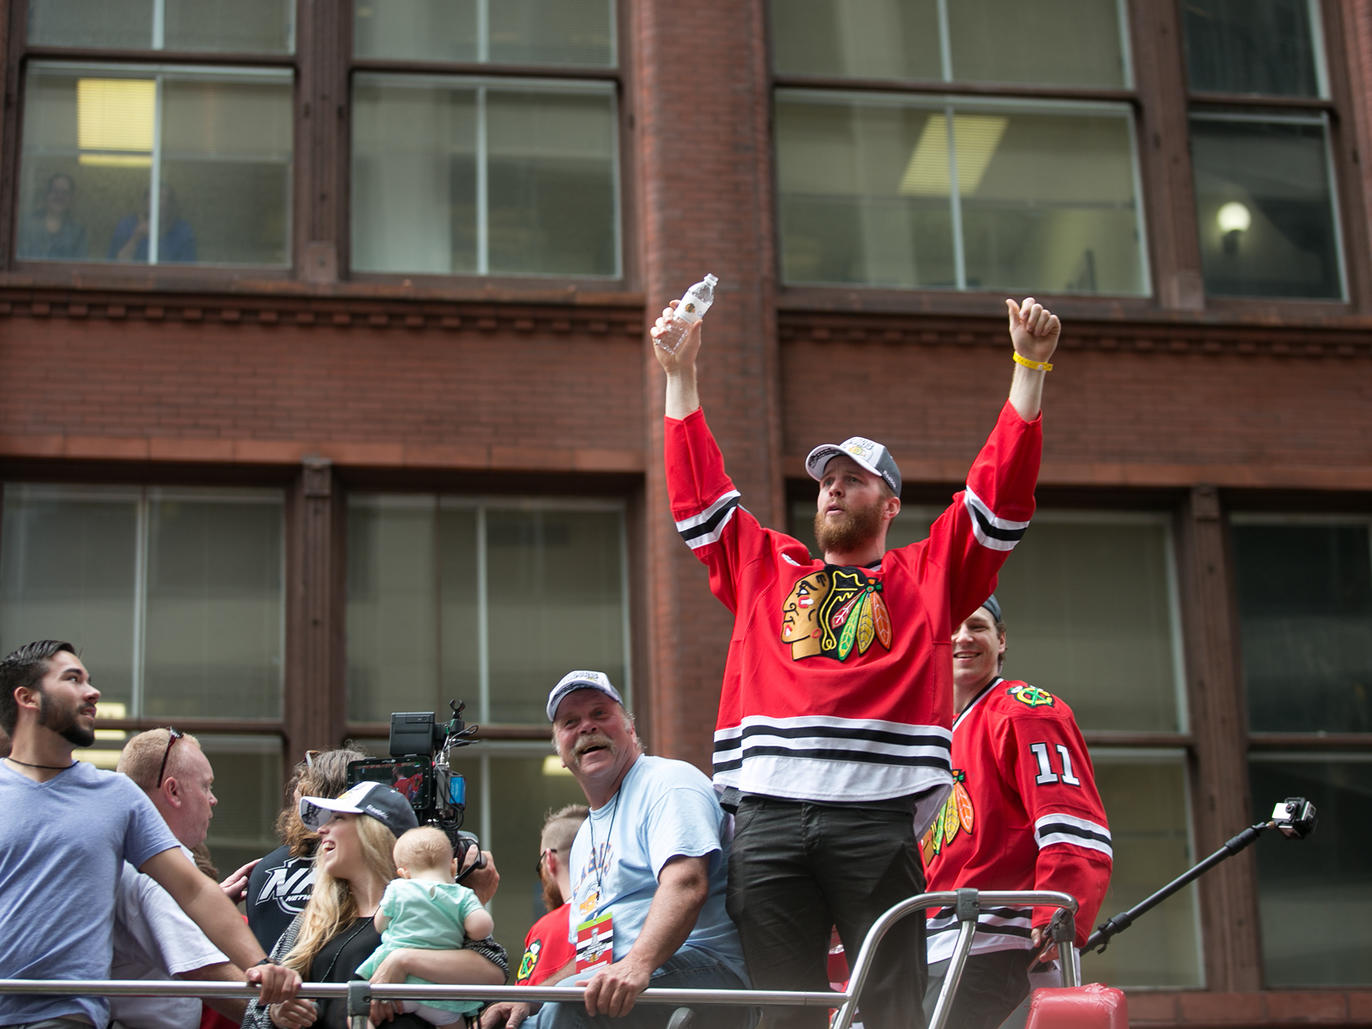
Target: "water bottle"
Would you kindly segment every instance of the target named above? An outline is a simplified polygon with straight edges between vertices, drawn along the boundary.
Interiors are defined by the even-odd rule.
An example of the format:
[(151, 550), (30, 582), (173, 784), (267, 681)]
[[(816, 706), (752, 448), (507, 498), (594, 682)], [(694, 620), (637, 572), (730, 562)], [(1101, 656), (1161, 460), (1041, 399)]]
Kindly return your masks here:
[(668, 324), (666, 330), (657, 340), (657, 345), (669, 353), (675, 353), (693, 324), (701, 320), (713, 302), (714, 296), (714, 288), (718, 281), (717, 277), (712, 274), (706, 274), (703, 279), (690, 287), (678, 302), (673, 319)]

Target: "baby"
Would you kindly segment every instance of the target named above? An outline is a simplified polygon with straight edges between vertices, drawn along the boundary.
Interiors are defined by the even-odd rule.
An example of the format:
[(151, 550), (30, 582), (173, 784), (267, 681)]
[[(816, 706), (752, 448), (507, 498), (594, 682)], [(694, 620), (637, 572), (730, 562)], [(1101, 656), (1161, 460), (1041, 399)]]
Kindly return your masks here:
[[(455, 882), (457, 864), (451, 843), (444, 832), (432, 826), (423, 826), (406, 831), (396, 842), (393, 854), (399, 877), (388, 884), (374, 918), (375, 929), (382, 934), (382, 943), (357, 970), (357, 975), (368, 979), (391, 951), (404, 948), (436, 950), (460, 949), (464, 936), (474, 940), (485, 939), (493, 932), (493, 920), (472, 890)], [(432, 1000), (427, 1002), (405, 1001), (400, 1006), (439, 1027), (463, 1022), (463, 1016), (481, 1009), (480, 1001)], [(425, 983), (429, 981), (409, 975), (408, 983)]]

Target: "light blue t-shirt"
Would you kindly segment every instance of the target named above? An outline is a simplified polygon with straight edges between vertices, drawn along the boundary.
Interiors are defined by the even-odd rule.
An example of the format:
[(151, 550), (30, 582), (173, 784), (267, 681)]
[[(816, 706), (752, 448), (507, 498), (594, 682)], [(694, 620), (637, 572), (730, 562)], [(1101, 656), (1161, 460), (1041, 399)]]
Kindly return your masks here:
[(611, 911), (613, 920), (613, 960), (622, 960), (639, 936), (654, 895), (662, 869), (672, 857), (708, 857), (709, 891), (695, 926), (683, 946), (697, 948), (713, 955), (746, 982), (744, 962), (736, 928), (725, 910), (727, 843), (723, 838), (725, 817), (709, 779), (693, 766), (682, 761), (642, 755), (629, 769), (614, 799), (593, 812), (579, 830), (571, 850), (572, 893), (569, 938), (575, 944), (577, 924)]
[[(37, 783), (0, 762), (0, 927), (0, 979), (106, 979), (110, 969), (116, 885), (124, 860), (137, 867), (155, 855), (179, 845), (148, 797), (129, 778), (80, 762), (45, 783)], [(0, 1025), (84, 1014), (100, 1029), (108, 1020), (108, 1004), (103, 997), (0, 994)]]

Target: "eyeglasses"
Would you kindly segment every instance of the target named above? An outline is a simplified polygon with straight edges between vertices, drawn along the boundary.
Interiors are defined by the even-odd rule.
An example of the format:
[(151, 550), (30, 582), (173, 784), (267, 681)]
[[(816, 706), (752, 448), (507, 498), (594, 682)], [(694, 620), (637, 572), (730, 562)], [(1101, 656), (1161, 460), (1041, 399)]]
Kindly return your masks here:
[(168, 727), (169, 736), (166, 748), (163, 755), (155, 788), (160, 788), (165, 778), (165, 772), (169, 756), (172, 748), (176, 741), (183, 737), (184, 733), (173, 727)]
[(535, 867), (535, 874), (537, 878), (541, 876), (545, 858), (548, 853), (558, 853), (559, 848), (547, 848), (540, 852)]

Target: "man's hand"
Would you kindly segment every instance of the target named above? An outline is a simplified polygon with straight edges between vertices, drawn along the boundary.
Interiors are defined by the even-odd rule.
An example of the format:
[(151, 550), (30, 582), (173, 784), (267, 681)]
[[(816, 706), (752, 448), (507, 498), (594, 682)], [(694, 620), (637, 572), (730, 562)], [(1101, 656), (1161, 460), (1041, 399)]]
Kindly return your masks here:
[(318, 1009), (312, 1001), (304, 998), (295, 998), (268, 1006), (268, 1016), (273, 1023), (283, 1029), (302, 1029), (316, 1021), (318, 1017)]
[(259, 964), (248, 968), (245, 973), (247, 983), (260, 986), (259, 1005), (269, 1005), (294, 999), (301, 985), (301, 978), (294, 970), (280, 964)]
[(250, 873), (262, 858), (256, 858), (242, 866), (233, 872), (220, 883), (220, 887), (229, 900), (235, 904), (239, 903), (245, 899)]
[(1048, 362), (1057, 346), (1061, 327), (1059, 318), (1032, 297), (1027, 297), (1018, 305), (1011, 299), (1006, 300), (1009, 317), (1009, 329), (1014, 349), (1021, 356), (1031, 361)]
[(701, 329), (702, 321), (698, 320), (691, 325), (675, 350), (669, 350), (663, 343), (663, 338), (670, 332), (680, 332), (682, 325), (675, 319), (674, 312), (679, 301), (672, 300), (656, 320), (649, 333), (654, 343), (654, 353), (665, 371), (670, 373), (680, 368), (694, 366), (701, 343)]
[[(477, 845), (470, 845), (464, 855), (459, 870), (471, 869), (462, 880), (462, 884), (473, 890), (484, 906), (488, 905), (498, 889), (500, 876), (491, 851), (478, 851)], [(470, 868), (479, 857), (484, 858), (484, 866), (477, 868)]]
[[(1057, 959), (1058, 955), (1057, 943), (1048, 936), (1045, 927), (1034, 927), (1031, 931), (1031, 942), (1036, 953), (1033, 964), (1049, 964)], [(1047, 944), (1043, 945), (1046, 938)]]
[(487, 1006), (480, 1018), (480, 1029), (515, 1029), (528, 1018), (531, 1011), (531, 1005), (524, 1003), (503, 1002)]
[(623, 1017), (633, 1008), (639, 996), (649, 985), (651, 969), (641, 969), (629, 956), (598, 971), (587, 983), (585, 990), (585, 1008), (590, 1017), (602, 1014), (612, 1017)]
[(701, 321), (694, 323), (676, 348), (672, 351), (659, 342), (675, 320), (673, 314), (677, 301), (671, 301), (650, 329), (654, 352), (666, 375), (664, 413), (668, 417), (680, 420), (700, 407), (696, 370), (696, 361), (701, 343)]

